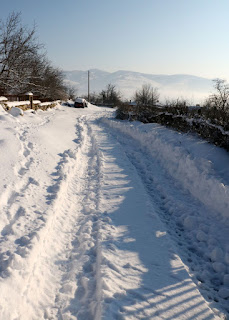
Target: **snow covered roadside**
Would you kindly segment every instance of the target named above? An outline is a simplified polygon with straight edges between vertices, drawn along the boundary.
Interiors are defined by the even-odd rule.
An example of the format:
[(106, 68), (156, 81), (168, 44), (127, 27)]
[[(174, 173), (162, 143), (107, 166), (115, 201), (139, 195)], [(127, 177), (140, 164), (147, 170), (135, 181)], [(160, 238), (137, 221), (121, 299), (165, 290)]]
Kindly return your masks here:
[[(229, 156), (227, 152), (195, 137), (179, 133), (156, 124), (144, 125), (140, 123), (132, 123), (124, 121), (103, 120), (104, 124), (113, 130), (116, 138), (124, 147), (129, 158), (136, 168), (153, 200), (157, 205), (157, 211), (162, 220), (167, 224), (169, 232), (180, 248), (179, 252), (183, 260), (189, 267), (189, 271), (203, 294), (218, 308), (218, 302), (225, 307), (228, 314), (229, 288), (229, 225), (228, 206), (229, 202), (228, 193), (229, 184), (228, 165)], [(157, 188), (157, 193), (152, 189)]]
[[(1, 304), (0, 319), (159, 319), (217, 319), (193, 282), (180, 258), (176, 246), (176, 237), (172, 242), (167, 228), (158, 217), (163, 209), (167, 215), (176, 209), (174, 202), (168, 200), (170, 194), (164, 195), (165, 205), (160, 211), (157, 197), (161, 197), (164, 178), (154, 174), (159, 167), (151, 168), (148, 164), (153, 158), (149, 155), (142, 157), (142, 141), (131, 140), (127, 128), (129, 124), (107, 120), (101, 122), (99, 118), (111, 115), (111, 111), (90, 106), (86, 109), (76, 109), (59, 106), (49, 111), (25, 112), (23, 117), (14, 117), (1, 110), (1, 158), (0, 205), (1, 209), (0, 266), (0, 298)], [(186, 208), (191, 198), (179, 196), (176, 202)], [(173, 184), (171, 177), (167, 178), (167, 183)], [(151, 176), (147, 177), (145, 173), (149, 174), (152, 170)], [(136, 133), (135, 125), (131, 130)], [(147, 186), (154, 186), (151, 190)], [(190, 257), (195, 258), (195, 253)]]
[(210, 319), (214, 317), (199, 295), (199, 291), (190, 278), (173, 245), (164, 225), (159, 219), (155, 208), (136, 169), (129, 160), (126, 154), (126, 148), (117, 142), (116, 138), (107, 137), (107, 132), (99, 126), (93, 127), (98, 146), (102, 153), (102, 164), (103, 172), (102, 179), (104, 184), (101, 190), (101, 207), (106, 218), (103, 219), (101, 241), (102, 262), (100, 276), (102, 280), (104, 319), (156, 319)]
[[(224, 171), (219, 178), (217, 172), (222, 170), (220, 167), (220, 161), (218, 158), (218, 154), (214, 156), (213, 148), (216, 153), (222, 154), (222, 160), (225, 164), (226, 152), (211, 145), (207, 149), (206, 147), (207, 143), (203, 141), (198, 142), (205, 146), (198, 149), (202, 152), (202, 157), (196, 157), (198, 150), (194, 150), (195, 154), (193, 156), (193, 150), (189, 147), (190, 151), (182, 146), (182, 135), (174, 133), (172, 130), (163, 130), (163, 127), (159, 125), (137, 125), (133, 130), (133, 125), (125, 124), (119, 122), (113, 122), (113, 126), (139, 141), (141, 145), (147, 148), (151, 153), (154, 158), (159, 160), (162, 166), (166, 169), (168, 173), (182, 184), (185, 189), (186, 189), (202, 202), (214, 210), (209, 211), (213, 214), (221, 213), (224, 222), (229, 222), (229, 179), (224, 182)], [(218, 164), (216, 175), (212, 174), (214, 167), (214, 162)], [(207, 156), (204, 158), (203, 148), (207, 151)], [(208, 158), (209, 153), (211, 153), (211, 158)], [(147, 127), (148, 132), (144, 131)], [(173, 134), (173, 140), (171, 139)]]

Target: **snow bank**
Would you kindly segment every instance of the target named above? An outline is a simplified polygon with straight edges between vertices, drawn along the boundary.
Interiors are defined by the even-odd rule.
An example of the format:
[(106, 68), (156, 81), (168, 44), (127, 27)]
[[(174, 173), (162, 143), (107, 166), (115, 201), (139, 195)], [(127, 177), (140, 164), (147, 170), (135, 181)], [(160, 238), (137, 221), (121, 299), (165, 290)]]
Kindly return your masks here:
[(6, 98), (7, 97), (2, 96), (0, 96), (0, 102), (5, 102), (9, 100)]
[(12, 122), (12, 121), (14, 117), (7, 112), (1, 104), (0, 105), (0, 121), (8, 122)]
[[(208, 211), (215, 214), (220, 213), (228, 223), (229, 221), (229, 184), (222, 183), (222, 182), (212, 170), (211, 162), (205, 159), (197, 157), (195, 159), (190, 153), (183, 149), (176, 140), (171, 143), (171, 130), (168, 130), (167, 133), (160, 134), (160, 126), (156, 125), (151, 125), (151, 130), (148, 132), (141, 132), (142, 126), (134, 126), (124, 122), (112, 121), (103, 120), (112, 127), (117, 129), (137, 140), (140, 144), (148, 149), (151, 153), (161, 164), (173, 178), (174, 178), (187, 190), (194, 196), (210, 208), (214, 210)], [(179, 138), (179, 133), (177, 133), (177, 137)]]
[(0, 105), (0, 114), (6, 114), (7, 113), (1, 104)]
[(15, 117), (19, 116), (23, 116), (24, 113), (23, 113), (22, 109), (21, 109), (17, 107), (12, 107), (9, 111), (9, 113)]
[(125, 149), (127, 155), (142, 178), (148, 191), (157, 207), (160, 216), (167, 226), (169, 232), (175, 240), (182, 259), (190, 269), (189, 271), (204, 296), (217, 308), (218, 301), (229, 312), (228, 303), (229, 293), (228, 289), (229, 273), (229, 201), (228, 197), (229, 179), (229, 155), (225, 150), (221, 149), (191, 135), (181, 134), (157, 124), (143, 124), (136, 122), (119, 121), (103, 119), (102, 123), (109, 127), (111, 133)]

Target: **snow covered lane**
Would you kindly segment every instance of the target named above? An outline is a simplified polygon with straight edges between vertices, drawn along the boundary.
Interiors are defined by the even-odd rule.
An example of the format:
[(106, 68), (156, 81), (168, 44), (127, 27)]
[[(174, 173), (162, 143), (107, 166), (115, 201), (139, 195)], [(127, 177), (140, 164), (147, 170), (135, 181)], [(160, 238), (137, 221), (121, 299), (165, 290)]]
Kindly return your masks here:
[(177, 254), (163, 224), (158, 217), (155, 209), (135, 168), (129, 160), (121, 144), (103, 128), (93, 123), (92, 127), (98, 147), (102, 154), (101, 160), (102, 180), (102, 186), (100, 204), (100, 209), (103, 218), (101, 224), (101, 269), (100, 273), (102, 294), (102, 318), (107, 319), (215, 319), (214, 315), (190, 278), (183, 264)]
[[(157, 216), (157, 206), (149, 195), (142, 176), (128, 155), (126, 145), (121, 143), (110, 129), (97, 120), (109, 111), (90, 106), (85, 110), (60, 107), (46, 113), (31, 115), (7, 125), (16, 133), (17, 140), (11, 139), (17, 153), (14, 163), (14, 179), (10, 178), (4, 194), (4, 186), (1, 206), (0, 271), (0, 319), (6, 320), (67, 319), (89, 320), (112, 319), (217, 319), (191, 279), (175, 248), (166, 228)], [(2, 161), (2, 167), (9, 168)]]
[[(8, 189), (12, 191), (5, 195), (6, 200), (2, 209), (2, 214), (7, 221), (2, 220), (1, 242), (0, 246), (1, 254), (1, 261), (0, 319), (57, 319), (68, 318), (69, 312), (76, 320), (76, 314), (86, 314), (89, 310), (83, 311), (91, 300), (95, 301), (96, 278), (93, 274), (96, 270), (97, 252), (96, 248), (98, 224), (96, 214), (97, 203), (98, 161), (88, 129), (83, 120), (82, 113), (75, 114), (75, 110), (61, 110), (49, 111), (47, 118), (43, 113), (41, 118), (33, 119), (32, 123), (19, 123), (16, 127), (18, 138), (21, 143), (21, 149), (16, 167), (14, 180), (8, 185)], [(86, 278), (88, 264), (88, 274), (92, 269), (92, 274)], [(93, 306), (93, 312), (97, 311), (97, 305)], [(41, 120), (35, 125), (37, 119)], [(21, 170), (25, 164), (25, 170)], [(82, 307), (82, 300), (85, 302)]]
[[(194, 137), (189, 137), (153, 124), (147, 125), (109, 120), (103, 120), (102, 122), (121, 145), (127, 157), (136, 170), (144, 186), (145, 190), (154, 204), (155, 210), (164, 223), (168, 232), (177, 247), (177, 251), (187, 266), (189, 273), (203, 295), (210, 303), (212, 309), (223, 319), (229, 315), (228, 299), (229, 295), (228, 284), (229, 221), (224, 215), (214, 211), (210, 206), (213, 201), (219, 201), (218, 197), (221, 192), (222, 208), (226, 207), (228, 200), (227, 191), (224, 195), (221, 190), (220, 175), (227, 169), (222, 164), (228, 164), (228, 154), (221, 149), (207, 144)], [(197, 187), (198, 181), (202, 190), (198, 195), (198, 200), (190, 194), (187, 181), (190, 185), (191, 191), (193, 182)], [(210, 189), (214, 181), (216, 181), (215, 188), (219, 187), (213, 196)], [(204, 202), (208, 193), (210, 193), (209, 206), (205, 206)], [(229, 184), (225, 174), (223, 174), (225, 187), (226, 190)], [(199, 175), (195, 175), (199, 170)]]

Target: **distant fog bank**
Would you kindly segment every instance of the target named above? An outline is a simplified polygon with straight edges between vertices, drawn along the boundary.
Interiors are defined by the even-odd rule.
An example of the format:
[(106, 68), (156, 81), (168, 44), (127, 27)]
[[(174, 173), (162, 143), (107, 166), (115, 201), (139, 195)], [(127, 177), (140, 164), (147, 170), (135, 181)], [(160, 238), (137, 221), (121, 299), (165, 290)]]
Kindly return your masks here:
[[(124, 99), (133, 99), (134, 94), (137, 89), (141, 88), (142, 84), (147, 83), (151, 84), (154, 87), (158, 87), (160, 94), (160, 101), (164, 102), (167, 99), (172, 99), (183, 98), (188, 100), (192, 104), (200, 103), (211, 94), (213, 87), (213, 83), (211, 79), (204, 78), (191, 75), (184, 75), (180, 74), (176, 75), (160, 75), (140, 73), (138, 72), (126, 71), (108, 72), (96, 69), (92, 69), (90, 72), (90, 91), (98, 93), (106, 87), (110, 83), (114, 84), (121, 93)], [(88, 82), (88, 72), (75, 70), (76, 71), (65, 71), (65, 82), (77, 88), (78, 90), (78, 95), (87, 94)]]

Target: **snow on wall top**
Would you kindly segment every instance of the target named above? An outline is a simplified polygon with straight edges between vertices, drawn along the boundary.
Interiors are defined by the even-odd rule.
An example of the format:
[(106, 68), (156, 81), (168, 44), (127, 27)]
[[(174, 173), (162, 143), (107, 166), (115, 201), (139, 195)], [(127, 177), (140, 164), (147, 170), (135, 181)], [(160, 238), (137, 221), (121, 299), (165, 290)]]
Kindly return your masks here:
[[(7, 106), (10, 107), (15, 107), (25, 105), (30, 105), (30, 101), (14, 101), (10, 102), (7, 102)], [(33, 100), (33, 104), (39, 104), (42, 102), (39, 100)]]
[(2, 96), (0, 96), (0, 101), (8, 101), (8, 99), (6, 97)]

